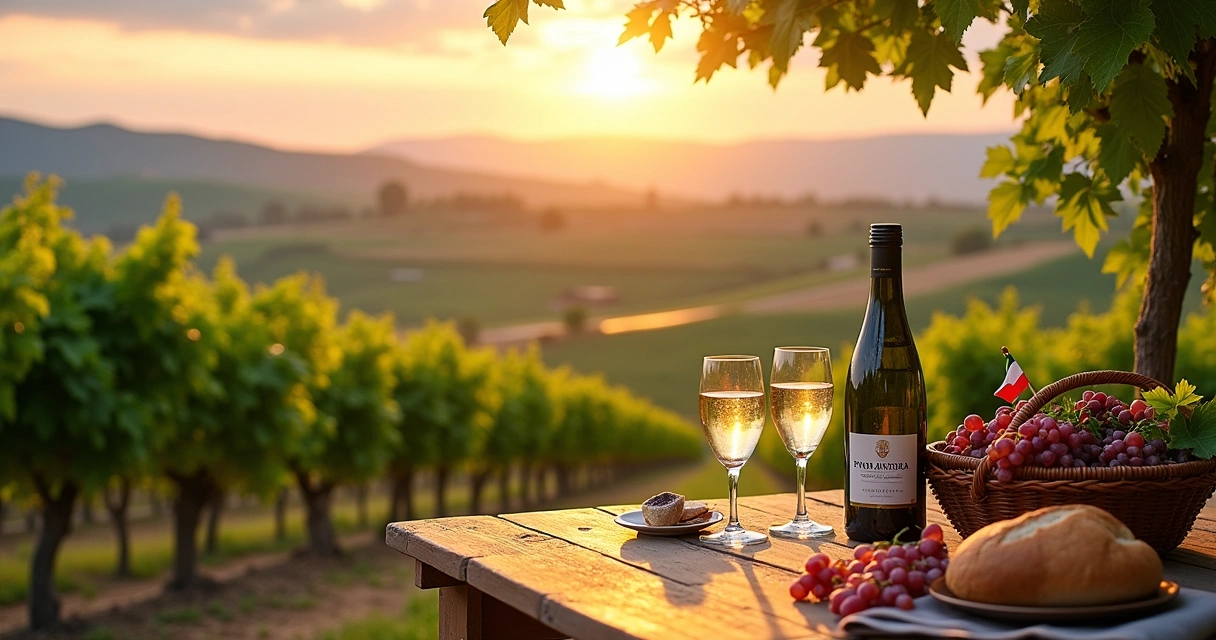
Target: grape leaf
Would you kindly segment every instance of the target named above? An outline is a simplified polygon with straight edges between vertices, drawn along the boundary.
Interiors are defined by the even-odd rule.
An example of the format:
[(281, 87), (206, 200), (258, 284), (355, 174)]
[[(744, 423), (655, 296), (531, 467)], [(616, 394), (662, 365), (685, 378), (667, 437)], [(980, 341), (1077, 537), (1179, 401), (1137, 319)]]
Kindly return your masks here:
[(1145, 402), (1155, 409), (1158, 414), (1162, 414), (1172, 419), (1178, 414), (1178, 407), (1196, 405), (1203, 397), (1194, 393), (1195, 387), (1183, 378), (1176, 385), (1172, 396), (1166, 388), (1161, 387), (1145, 392), (1143, 396)]
[(1023, 21), (1025, 21), (1027, 17), (1029, 8), (1030, 0), (1012, 0), (1011, 4), (1014, 14), (1018, 16)]
[(1174, 116), (1165, 79), (1145, 64), (1133, 64), (1126, 67), (1116, 79), (1110, 101), (1110, 123), (1118, 129), (1121, 134), (1131, 137), (1140, 149), (1150, 158), (1155, 156), (1163, 141), (1166, 128), (1165, 118)]
[(1101, 142), (1098, 160), (1098, 165), (1106, 174), (1112, 183), (1118, 184), (1123, 182), (1140, 161), (1141, 154), (1128, 136), (1116, 126), (1111, 124), (1103, 124), (1098, 127), (1097, 134)]
[(1027, 32), (1040, 40), (1040, 57), (1044, 65), (1039, 82), (1045, 82), (1058, 76), (1064, 84), (1071, 84), (1079, 78), (1084, 66), (1084, 60), (1073, 53), (1079, 31), (1085, 16), (1080, 7), (1068, 0), (1044, 0), (1036, 14), (1030, 18), (1025, 27)]
[(487, 18), (487, 24), (499, 39), (504, 47), (519, 21), (528, 22), (528, 13), (529, 0), (497, 0), (483, 12), (483, 18)]
[(1185, 379), (1181, 379), (1176, 385), (1174, 393), (1174, 398), (1177, 405), (1181, 407), (1194, 405), (1201, 401), (1203, 396), (1194, 393), (1197, 388)]
[(1172, 418), (1177, 413), (1177, 406), (1169, 392), (1165, 387), (1158, 387), (1143, 393), (1142, 397), (1148, 405), (1152, 407), (1159, 414)]
[(1103, 187), (1081, 173), (1068, 173), (1060, 185), (1056, 215), (1062, 218), (1064, 231), (1072, 230), (1077, 244), (1091, 259), (1100, 239), (1101, 232), (1108, 229), (1106, 218), (1117, 215), (1111, 207), (1110, 202), (1121, 198), (1116, 190)]
[(1015, 158), (1012, 151), (1008, 146), (1002, 145), (998, 145), (986, 148), (986, 159), (981, 169), (980, 178), (993, 178), (998, 177), (1014, 169), (1016, 165)]
[(1015, 94), (1020, 96), (1034, 79), (1040, 65), (1039, 50), (1033, 47), (1029, 47), (1020, 52), (1009, 57), (1004, 68), (1004, 83), (1011, 88)]
[(808, 3), (797, 1), (786, 1), (780, 5), (774, 15), (773, 27), (770, 42), (770, 46), (773, 62), (782, 72), (788, 71), (788, 62), (801, 46), (806, 30), (811, 26), (814, 15), (808, 8)]
[(1025, 186), (1015, 181), (1004, 181), (989, 193), (989, 200), (988, 217), (993, 221), (993, 236), (997, 236), (1010, 225), (1018, 220), (1024, 211), (1029, 201), (1029, 195)]
[(1202, 35), (1208, 37), (1216, 36), (1216, 5), (1209, 0), (1152, 0), (1151, 8), (1156, 20), (1156, 27), (1154, 34), (1161, 48), (1172, 56), (1180, 65), (1187, 66), (1187, 59), (1194, 46), (1197, 26)]
[(644, 2), (638, 4), (626, 14), (626, 24), (623, 31), (618, 40), (618, 46), (634, 38), (650, 34), (650, 20), (658, 6), (656, 2)]
[(953, 75), (952, 67), (966, 71), (967, 65), (957, 46), (945, 32), (935, 34), (921, 30), (913, 33), (908, 50), (908, 68), (906, 74), (912, 78), (912, 92), (923, 114), (927, 114), (937, 87), (950, 92)]
[(869, 74), (877, 75), (881, 73), (881, 67), (873, 54), (875, 49), (874, 45), (870, 38), (860, 33), (842, 30), (830, 46), (823, 48), (819, 67), (834, 68), (847, 87), (861, 91)]
[(537, 5), (542, 6), (546, 6), (551, 7), (555, 9), (565, 9), (564, 4), (564, 0), (533, 0)]
[(1171, 420), (1170, 426), (1171, 446), (1175, 448), (1186, 449), (1191, 449), (1197, 458), (1210, 459), (1216, 455), (1216, 405), (1210, 403), (1197, 406), (1189, 419), (1181, 414), (1175, 415)]
[(1142, 225), (1138, 222), (1127, 239), (1119, 242), (1109, 250), (1101, 272), (1115, 274), (1117, 287), (1122, 288), (1129, 279), (1142, 277), (1147, 270), (1151, 237), (1151, 231), (1148, 225)]
[(1090, 75), (1097, 90), (1102, 93), (1126, 65), (1130, 52), (1147, 41), (1153, 30), (1155, 24), (1152, 11), (1137, 0), (1085, 0), (1083, 7), (1087, 17), (1078, 30), (1073, 52), (1085, 60), (1084, 68)]
[(956, 44), (960, 43), (965, 32), (982, 11), (978, 0), (934, 0), (933, 6), (944, 28)]
[(656, 53), (660, 52), (666, 40), (673, 37), (672, 32), (672, 23), (673, 13), (669, 10), (663, 10), (654, 21), (650, 28), (650, 41)]
[(1004, 85), (1006, 64), (1013, 52), (1012, 48), (1007, 42), (1002, 42), (995, 48), (982, 51), (978, 55), (982, 66), (982, 76), (976, 90), (982, 97), (982, 101), (985, 105), (987, 100), (999, 89)]

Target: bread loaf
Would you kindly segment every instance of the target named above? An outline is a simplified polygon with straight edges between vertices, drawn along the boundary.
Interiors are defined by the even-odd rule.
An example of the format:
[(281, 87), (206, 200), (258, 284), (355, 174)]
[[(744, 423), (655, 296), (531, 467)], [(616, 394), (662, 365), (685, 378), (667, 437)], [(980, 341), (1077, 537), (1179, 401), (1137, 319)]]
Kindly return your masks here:
[(678, 524), (683, 516), (685, 496), (670, 492), (662, 492), (645, 501), (641, 506), (644, 519), (649, 526), (668, 526)]
[(1124, 524), (1102, 509), (1086, 505), (1069, 505), (1041, 509), (984, 527), (962, 542), (951, 556), (945, 578), (948, 588), (960, 598), (985, 603), (1030, 606), (1080, 606), (1127, 602), (1151, 596), (1158, 588), (1163, 576), (1162, 562), (1150, 545), (1136, 539)]

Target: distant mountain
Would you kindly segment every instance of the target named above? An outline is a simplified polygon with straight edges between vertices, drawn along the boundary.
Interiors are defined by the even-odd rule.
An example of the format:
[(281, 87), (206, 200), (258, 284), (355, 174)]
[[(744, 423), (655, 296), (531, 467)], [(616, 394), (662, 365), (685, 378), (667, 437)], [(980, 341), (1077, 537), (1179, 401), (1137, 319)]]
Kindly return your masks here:
[(75, 128), (57, 128), (9, 118), (0, 118), (0, 178), (20, 177), (32, 170), (59, 174), (69, 181), (94, 180), (117, 178), (151, 179), (162, 185), (176, 180), (318, 194), (371, 203), (376, 189), (388, 179), (406, 182), (413, 196), (423, 198), (450, 195), (459, 192), (482, 194), (512, 194), (533, 205), (563, 205), (616, 206), (641, 204), (641, 194), (598, 184), (506, 177), (467, 170), (436, 168), (423, 163), (383, 154), (334, 154), (284, 151), (237, 141), (211, 139), (187, 134), (138, 132), (103, 123)]
[(631, 139), (590, 138), (547, 141), (520, 141), (490, 137), (463, 137), (398, 140), (379, 145), (368, 153), (391, 154), (436, 166), (565, 180), (598, 180), (635, 189), (655, 188), (658, 192), (697, 198), (724, 198), (732, 194), (798, 196), (810, 193), (829, 199), (880, 197), (895, 200), (935, 198), (953, 202), (983, 202), (993, 183), (977, 178), (986, 147), (1007, 141), (1008, 133), (969, 135), (917, 135), (828, 140), (761, 140), (730, 144), (710, 144)]

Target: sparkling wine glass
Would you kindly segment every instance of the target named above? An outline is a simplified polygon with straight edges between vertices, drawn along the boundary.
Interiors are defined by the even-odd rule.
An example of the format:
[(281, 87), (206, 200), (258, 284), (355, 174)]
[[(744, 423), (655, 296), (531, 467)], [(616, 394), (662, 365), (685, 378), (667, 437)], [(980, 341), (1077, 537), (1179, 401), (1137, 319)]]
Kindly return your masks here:
[(717, 533), (702, 535), (700, 540), (708, 544), (732, 547), (739, 547), (766, 542), (766, 534), (745, 530), (738, 522), (737, 491), (739, 473), (754, 451), (766, 421), (764, 384), (759, 357), (742, 355), (704, 357), (699, 399), (701, 423), (712, 451), (728, 471), (730, 511), (729, 521), (725, 529)]
[(780, 347), (775, 349), (770, 382), (770, 390), (773, 421), (784, 444), (795, 460), (797, 472), (797, 503), (796, 516), (790, 522), (771, 526), (768, 531), (775, 537), (798, 539), (806, 539), (830, 535), (833, 531), (831, 526), (818, 523), (808, 518), (805, 502), (805, 478), (807, 461), (819, 445), (831, 421), (833, 405), (833, 384), (829, 350), (821, 347)]

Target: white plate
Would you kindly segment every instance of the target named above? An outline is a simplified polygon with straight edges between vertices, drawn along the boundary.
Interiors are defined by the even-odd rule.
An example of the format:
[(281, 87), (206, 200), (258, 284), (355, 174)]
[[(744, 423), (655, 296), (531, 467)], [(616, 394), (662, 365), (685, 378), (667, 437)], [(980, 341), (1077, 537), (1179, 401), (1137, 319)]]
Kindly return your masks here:
[(649, 535), (662, 536), (676, 536), (692, 534), (722, 521), (725, 517), (719, 512), (715, 511), (711, 512), (711, 517), (705, 521), (685, 525), (653, 526), (646, 524), (644, 517), (641, 510), (635, 510), (621, 514), (615, 518), (615, 522), (621, 526)]

